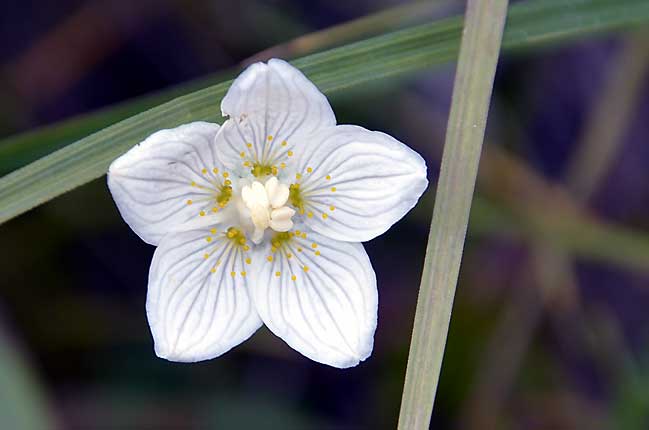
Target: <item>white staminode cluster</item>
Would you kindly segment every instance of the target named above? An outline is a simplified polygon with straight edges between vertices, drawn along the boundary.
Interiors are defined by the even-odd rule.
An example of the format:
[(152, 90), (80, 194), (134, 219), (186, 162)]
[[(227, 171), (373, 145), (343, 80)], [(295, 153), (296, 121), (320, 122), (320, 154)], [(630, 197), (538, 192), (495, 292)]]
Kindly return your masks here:
[(276, 177), (272, 176), (263, 184), (258, 181), (253, 181), (251, 185), (247, 185), (242, 188), (241, 195), (243, 201), (250, 212), (250, 216), (255, 228), (251, 239), (255, 244), (259, 244), (263, 237), (265, 230), (269, 227), (275, 231), (280, 232), (287, 232), (294, 226), (292, 218), (296, 211), (286, 205), (289, 197), (289, 188), (287, 185), (280, 183)]
[(326, 98), (302, 73), (282, 60), (253, 64), (236, 79), (221, 103), (222, 113), (229, 118), (221, 125), (199, 121), (155, 133), (111, 164), (107, 183), (123, 218), (144, 241), (157, 246), (150, 269), (146, 309), (157, 355), (169, 360), (189, 362), (215, 358), (247, 339), (263, 324), (299, 352), (316, 361), (341, 368), (357, 365), (371, 354), (377, 319), (378, 297), (374, 271), (361, 243), (382, 234), (414, 206), (427, 186), (425, 162), (417, 153), (387, 134), (349, 125), (339, 125)]

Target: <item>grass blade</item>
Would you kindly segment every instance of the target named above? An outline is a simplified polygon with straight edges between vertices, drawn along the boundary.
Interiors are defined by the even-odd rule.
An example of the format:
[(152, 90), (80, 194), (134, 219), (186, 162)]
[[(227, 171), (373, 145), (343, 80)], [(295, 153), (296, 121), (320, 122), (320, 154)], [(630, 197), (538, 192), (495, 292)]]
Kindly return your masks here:
[[(103, 175), (112, 160), (154, 131), (197, 120), (220, 121), (220, 101), (231, 82), (226, 81), (177, 98), (124, 120), (79, 140), (0, 179), (0, 224), (42, 203)], [(327, 94), (353, 87), (372, 80), (405, 74), (450, 61), (456, 57), (462, 28), (461, 18), (455, 17), (380, 36), (295, 60), (293, 64), (300, 68)], [(568, 40), (594, 32), (626, 27), (649, 20), (649, 3), (644, 0), (544, 0), (523, 3), (512, 7), (503, 43), (506, 48), (519, 50), (541, 44)], [(169, 95), (164, 93), (159, 96), (164, 100)], [(5, 141), (0, 148), (12, 143)], [(43, 134), (31, 137), (44, 138)], [(0, 160), (5, 157), (0, 150)]]
[(399, 429), (428, 429), (444, 351), (475, 185), (493, 84), (507, 9), (508, 0), (469, 0), (467, 5), (464, 34), (462, 38), (438, 186), (421, 282), (409, 355), (399, 422)]

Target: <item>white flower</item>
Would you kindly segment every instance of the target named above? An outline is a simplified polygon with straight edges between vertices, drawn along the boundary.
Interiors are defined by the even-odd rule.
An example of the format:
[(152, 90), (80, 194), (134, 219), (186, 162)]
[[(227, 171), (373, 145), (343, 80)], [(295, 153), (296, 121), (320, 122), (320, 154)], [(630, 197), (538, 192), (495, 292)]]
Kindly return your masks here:
[(371, 354), (377, 319), (377, 291), (375, 274), (361, 243), (383, 233), (413, 207), (427, 186), (425, 161), (415, 152), (389, 135), (350, 125), (338, 125), (327, 99), (302, 73), (282, 60), (253, 64), (235, 80), (222, 102), (222, 113), (229, 118), (221, 125), (199, 121), (155, 133), (111, 164), (107, 182), (123, 218), (144, 241), (157, 246), (150, 270), (146, 308), (157, 356), (174, 361), (190, 362), (215, 358), (248, 338), (264, 323), (295, 350), (320, 363), (342, 368), (356, 365)]

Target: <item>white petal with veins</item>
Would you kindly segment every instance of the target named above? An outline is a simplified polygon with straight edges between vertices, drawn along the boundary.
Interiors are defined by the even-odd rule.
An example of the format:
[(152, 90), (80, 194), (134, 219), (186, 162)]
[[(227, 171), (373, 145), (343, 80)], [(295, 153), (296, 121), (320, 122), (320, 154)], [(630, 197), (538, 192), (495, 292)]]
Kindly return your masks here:
[(283, 243), (275, 253), (266, 250), (273, 259), (262, 264), (252, 290), (255, 304), (260, 316), (269, 329), (296, 350), (315, 361), (341, 368), (355, 366), (370, 355), (373, 347), (373, 337), (376, 326), (378, 301), (375, 275), (368, 258), (361, 244), (335, 241), (313, 232), (307, 232), (306, 238), (297, 235), (287, 242)]
[(170, 361), (193, 362), (217, 357), (251, 336), (262, 325), (249, 295), (249, 273), (241, 274), (247, 270), (246, 258), (248, 253), (235, 246), (221, 232), (214, 234), (208, 228), (166, 235), (155, 252), (150, 270), (146, 309), (157, 355)]
[(310, 137), (315, 144), (310, 151), (298, 155), (295, 170), (302, 173), (300, 189), (305, 201), (305, 210), (314, 215), (305, 219), (305, 223), (315, 231), (335, 239), (345, 241), (367, 241), (383, 233), (414, 206), (427, 186), (425, 162), (419, 154), (387, 134), (367, 130), (359, 126), (341, 125)]
[(148, 243), (156, 245), (169, 230), (177, 227), (189, 220), (198, 216), (201, 211), (208, 212), (213, 204), (212, 199), (215, 175), (212, 169), (222, 167), (216, 161), (211, 145), (220, 125), (203, 122), (195, 122), (172, 129), (158, 131), (117, 159), (110, 165), (108, 173), (108, 185), (121, 215), (137, 235)]

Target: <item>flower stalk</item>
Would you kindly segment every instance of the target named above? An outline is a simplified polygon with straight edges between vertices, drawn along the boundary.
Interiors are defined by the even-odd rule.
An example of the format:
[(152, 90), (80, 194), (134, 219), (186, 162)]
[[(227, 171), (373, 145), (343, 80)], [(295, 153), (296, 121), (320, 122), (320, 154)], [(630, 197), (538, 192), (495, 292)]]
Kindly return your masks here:
[(496, 68), (508, 5), (508, 0), (469, 0), (466, 9), (464, 31), (461, 44), (444, 150), (416, 312), (399, 420), (399, 429), (428, 429), (432, 412), (448, 330), (475, 184)]

